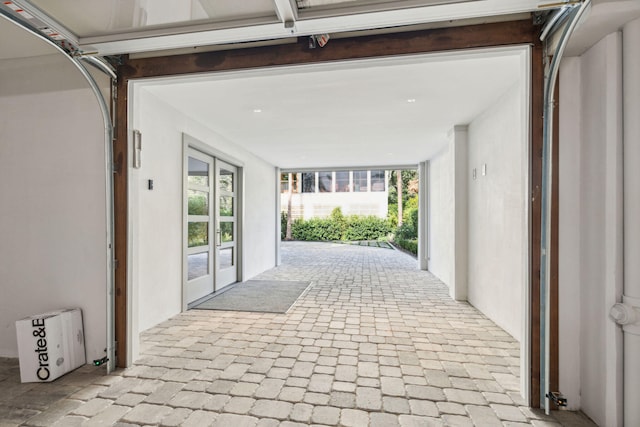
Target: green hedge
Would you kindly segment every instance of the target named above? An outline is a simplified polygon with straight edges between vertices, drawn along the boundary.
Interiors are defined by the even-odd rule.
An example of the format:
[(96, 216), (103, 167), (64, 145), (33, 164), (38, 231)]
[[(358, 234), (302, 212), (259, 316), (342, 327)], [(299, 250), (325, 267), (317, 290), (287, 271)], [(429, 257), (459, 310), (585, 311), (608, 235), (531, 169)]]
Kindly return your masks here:
[(348, 216), (346, 223), (346, 228), (342, 237), (342, 240), (350, 241), (369, 240), (375, 240), (387, 236), (391, 231), (388, 221), (374, 216)]
[(341, 240), (341, 233), (340, 226), (330, 219), (311, 218), (313, 219), (306, 220), (296, 219), (292, 225), (292, 236), (294, 240), (311, 241), (322, 241)]
[[(292, 239), (302, 241), (330, 241), (343, 240), (347, 241), (370, 240), (375, 240), (386, 237), (392, 230), (387, 220), (373, 216), (344, 216), (339, 208), (335, 208), (329, 218), (313, 218), (308, 220), (298, 219), (294, 220), (292, 224)], [(283, 212), (281, 218), (283, 227), (283, 231), (286, 230), (286, 213)]]
[(412, 253), (417, 256), (418, 248), (418, 244), (417, 239), (406, 240), (402, 239), (397, 239), (393, 241), (396, 245)]

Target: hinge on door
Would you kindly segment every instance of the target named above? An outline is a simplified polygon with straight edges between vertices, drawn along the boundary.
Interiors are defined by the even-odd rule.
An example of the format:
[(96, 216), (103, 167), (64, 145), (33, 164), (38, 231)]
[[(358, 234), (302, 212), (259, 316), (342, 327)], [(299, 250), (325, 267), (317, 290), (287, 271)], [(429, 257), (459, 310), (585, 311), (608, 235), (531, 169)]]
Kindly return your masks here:
[(114, 259), (113, 262), (113, 268), (114, 270), (118, 268), (119, 262), (117, 259)]

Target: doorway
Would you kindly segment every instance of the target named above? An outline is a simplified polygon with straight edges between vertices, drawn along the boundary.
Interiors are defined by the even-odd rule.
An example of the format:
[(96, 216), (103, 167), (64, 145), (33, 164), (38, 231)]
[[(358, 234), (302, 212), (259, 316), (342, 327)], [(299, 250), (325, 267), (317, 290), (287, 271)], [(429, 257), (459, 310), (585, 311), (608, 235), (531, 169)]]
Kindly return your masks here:
[[(184, 61), (170, 61), (169, 65), (164, 57), (152, 58), (128, 59), (119, 70), (118, 90), (126, 93), (131, 82), (141, 79), (157, 78), (162, 79), (170, 76), (217, 72), (243, 73), (265, 66), (274, 69), (278, 66), (327, 63), (338, 61), (411, 54), (441, 52), (495, 46), (531, 45), (531, 86), (529, 135), (531, 144), (529, 153), (537, 153), (540, 149), (542, 138), (542, 122), (541, 117), (542, 103), (543, 61), (542, 48), (537, 36), (539, 29), (528, 20), (468, 26), (461, 32), (459, 27), (427, 30), (357, 39), (357, 50), (354, 46), (355, 41), (349, 38), (334, 41), (330, 50), (308, 52), (303, 42), (292, 46), (268, 46), (252, 50), (189, 54), (184, 56)], [(526, 334), (530, 342), (531, 369), (527, 369), (530, 381), (529, 396), (537, 396), (539, 392), (539, 340), (540, 334), (538, 313), (540, 302), (537, 298), (540, 278), (535, 275), (539, 268), (540, 248), (537, 239), (529, 239), (530, 267), (530, 324)], [(116, 271), (116, 309), (118, 345), (120, 354), (127, 354), (125, 325), (130, 324), (125, 310), (128, 306), (127, 287), (127, 270)], [(531, 236), (539, 235), (540, 198), (535, 197), (541, 179), (541, 162), (538, 156), (532, 155), (529, 163), (531, 200), (529, 205)], [(118, 102), (119, 120), (114, 157), (127, 161), (128, 122), (126, 97), (120, 97)], [(126, 215), (116, 216), (116, 257), (126, 259), (131, 246), (127, 238)], [(124, 168), (116, 174), (115, 183), (116, 198), (122, 211), (126, 212), (128, 199), (119, 196), (126, 194), (129, 170)], [(255, 118), (267, 116), (260, 106), (248, 108)], [(360, 154), (373, 150), (364, 150), (356, 144), (343, 145), (339, 148), (353, 147)], [(534, 397), (529, 401), (534, 406), (539, 406), (538, 398)], [(119, 363), (125, 367), (130, 360), (128, 356)], [(416, 105), (412, 98), (408, 98), (405, 105)], [(274, 153), (282, 153), (273, 148), (273, 144), (267, 144)], [(241, 125), (246, 127), (250, 120), (243, 120)], [(230, 96), (219, 99), (232, 100), (236, 98)]]
[(211, 155), (187, 145), (184, 158), (183, 210), (183, 307), (187, 308), (192, 304), (237, 281), (238, 277), (237, 267), (238, 241), (238, 168)]

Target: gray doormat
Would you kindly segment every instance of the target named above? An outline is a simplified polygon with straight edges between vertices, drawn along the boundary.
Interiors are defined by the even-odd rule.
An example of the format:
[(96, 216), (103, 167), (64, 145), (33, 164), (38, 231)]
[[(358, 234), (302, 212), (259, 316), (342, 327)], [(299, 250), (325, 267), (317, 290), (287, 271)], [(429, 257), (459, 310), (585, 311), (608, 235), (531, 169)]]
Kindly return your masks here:
[(236, 311), (279, 313), (286, 313), (293, 304), (310, 284), (308, 281), (285, 281), (263, 280), (251, 280), (233, 286), (229, 289), (213, 297), (192, 308), (196, 309)]

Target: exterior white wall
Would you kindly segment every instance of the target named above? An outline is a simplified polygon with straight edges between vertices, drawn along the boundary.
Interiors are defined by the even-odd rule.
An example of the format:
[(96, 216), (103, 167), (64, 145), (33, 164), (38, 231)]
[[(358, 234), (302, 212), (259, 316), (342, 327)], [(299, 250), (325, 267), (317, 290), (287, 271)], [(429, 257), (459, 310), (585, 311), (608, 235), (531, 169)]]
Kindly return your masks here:
[(451, 288), (451, 283), (454, 278), (455, 256), (455, 217), (454, 213), (455, 207), (455, 196), (454, 192), (455, 176), (455, 153), (453, 145), (453, 135), (451, 135), (442, 151), (430, 160), (429, 167), (428, 189), (429, 193), (429, 204), (427, 205), (429, 222), (428, 245), (428, 270)]
[(467, 166), (468, 158), (467, 127), (462, 125), (453, 127), (449, 134), (447, 142), (443, 150), (430, 161), (429, 213), (431, 221), (431, 232), (429, 236), (430, 258), (428, 264), (428, 269), (449, 287), (451, 297), (457, 301), (467, 301), (467, 266), (468, 253), (467, 240), (468, 236), (467, 223), (467, 203), (468, 199), (467, 186)]
[[(244, 281), (275, 265), (276, 219), (276, 180), (273, 179), (275, 168), (217, 134), (206, 126), (187, 117), (142, 88), (134, 91), (134, 100), (132, 129), (140, 130), (142, 134), (141, 169), (130, 169), (130, 216), (133, 244), (132, 264), (133, 308), (133, 339), (137, 340), (137, 334), (180, 312), (182, 308), (182, 159), (183, 153), (182, 134), (185, 133), (217, 150), (244, 163), (244, 209), (245, 213), (244, 232)], [(148, 190), (148, 179), (154, 179), (154, 190)], [(133, 361), (136, 357), (137, 344), (133, 343)]]
[[(622, 426), (621, 412), (622, 398), (622, 333), (608, 316), (609, 308), (622, 297), (622, 68), (621, 34), (616, 32), (609, 35), (592, 47), (580, 57), (564, 61), (561, 77), (566, 84), (560, 86), (560, 104), (567, 103), (561, 110), (560, 125), (561, 137), (560, 174), (560, 316), (569, 329), (561, 327), (560, 346), (560, 388), (567, 387), (570, 400), (576, 398), (581, 409), (599, 425)], [(575, 351), (576, 335), (579, 335), (579, 350)], [(626, 186), (638, 186), (638, 182), (627, 182)], [(579, 299), (579, 306), (575, 301), (566, 305), (567, 301)]]
[[(526, 263), (525, 256), (527, 244), (527, 209), (528, 141), (522, 129), (527, 129), (525, 109), (520, 85), (515, 85), (500, 100), (471, 122), (468, 128), (469, 167), (468, 188), (469, 197), (468, 204), (468, 301), (515, 338), (521, 341), (524, 304), (523, 283), (526, 276)], [(482, 173), (483, 165), (486, 165), (486, 176)], [(473, 169), (476, 169), (476, 179), (473, 178)]]
[[(329, 216), (335, 207), (341, 207), (343, 215), (371, 215), (382, 218), (386, 218), (388, 209), (388, 191), (382, 192), (356, 192), (312, 193), (294, 193), (292, 196), (292, 218), (301, 218), (308, 219), (316, 217), (325, 218)], [(289, 194), (286, 192), (281, 194), (281, 209), (286, 212), (287, 209)]]
[[(83, 311), (87, 359), (103, 358), (106, 345), (107, 258), (106, 239), (106, 184), (104, 126), (98, 103), (84, 78), (62, 54), (48, 56), (0, 61), (0, 218), (0, 355), (8, 357), (17, 357), (15, 321), (26, 316), (61, 308), (78, 307)], [(109, 87), (107, 79), (96, 75), (99, 85)]]
[(453, 299), (460, 301), (466, 301), (468, 297), (468, 239), (469, 235), (468, 224), (468, 203), (469, 199), (468, 188), (468, 163), (469, 159), (468, 140), (468, 127), (459, 125), (454, 127), (453, 132), (454, 164), (455, 164), (454, 179), (454, 195), (455, 199), (454, 218), (455, 228), (454, 245), (454, 279), (450, 289), (450, 294)]

